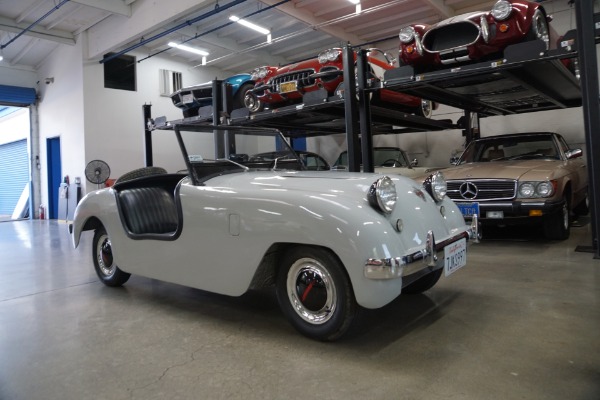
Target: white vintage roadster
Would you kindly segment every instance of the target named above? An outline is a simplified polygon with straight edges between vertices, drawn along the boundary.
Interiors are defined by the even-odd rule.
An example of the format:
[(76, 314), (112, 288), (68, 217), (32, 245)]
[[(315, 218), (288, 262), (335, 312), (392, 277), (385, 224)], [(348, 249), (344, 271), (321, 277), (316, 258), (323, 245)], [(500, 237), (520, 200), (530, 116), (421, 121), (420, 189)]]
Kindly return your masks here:
[[(174, 126), (172, 134), (178, 141), (185, 170), (178, 173), (167, 173), (155, 167), (141, 169), (118, 179), (114, 186), (89, 193), (79, 203), (70, 229), (74, 246), (78, 246), (83, 231), (93, 230), (93, 261), (99, 279), (108, 286), (121, 286), (134, 274), (236, 297), (252, 289), (274, 284), (282, 311), (294, 326), (304, 335), (321, 340), (336, 340), (348, 330), (359, 307), (380, 308), (402, 293), (420, 293), (434, 286), (444, 271), (447, 275), (466, 264), (467, 242), (477, 238), (477, 218), (468, 226), (456, 205), (445, 196), (446, 184), (441, 173), (434, 174), (421, 186), (411, 179), (394, 175), (303, 170), (303, 165), (279, 131), (228, 127), (220, 128), (184, 124)], [(251, 155), (273, 151), (285, 155), (269, 161), (252, 161)]]

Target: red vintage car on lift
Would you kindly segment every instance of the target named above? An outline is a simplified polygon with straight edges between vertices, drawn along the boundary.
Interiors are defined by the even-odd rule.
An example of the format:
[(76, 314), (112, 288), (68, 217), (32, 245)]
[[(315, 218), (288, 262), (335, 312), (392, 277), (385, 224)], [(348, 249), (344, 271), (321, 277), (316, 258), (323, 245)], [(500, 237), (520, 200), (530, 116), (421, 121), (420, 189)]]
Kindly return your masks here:
[(399, 57), (401, 64), (414, 66), (420, 70), (429, 70), (461, 63), (491, 59), (502, 56), (503, 50), (509, 45), (525, 41), (542, 40), (548, 49), (551, 42), (549, 24), (550, 18), (539, 3), (522, 0), (498, 0), (490, 11), (473, 12), (449, 18), (433, 25), (415, 24), (402, 28), (399, 35), (400, 41)]
[[(244, 97), (244, 105), (252, 112), (256, 112), (302, 102), (303, 94), (325, 88), (329, 96), (338, 95), (343, 98), (343, 79), (342, 48), (333, 48), (320, 53), (317, 58), (303, 61), (281, 67), (265, 66), (254, 69), (251, 79), (255, 81), (255, 87), (251, 90), (247, 91)], [(431, 101), (398, 92), (382, 89), (373, 93), (372, 103), (385, 104), (403, 111), (423, 116), (430, 117), (434, 106)], [(379, 49), (368, 49), (367, 60), (370, 69), (371, 79), (381, 80), (385, 71), (397, 67), (396, 62)]]

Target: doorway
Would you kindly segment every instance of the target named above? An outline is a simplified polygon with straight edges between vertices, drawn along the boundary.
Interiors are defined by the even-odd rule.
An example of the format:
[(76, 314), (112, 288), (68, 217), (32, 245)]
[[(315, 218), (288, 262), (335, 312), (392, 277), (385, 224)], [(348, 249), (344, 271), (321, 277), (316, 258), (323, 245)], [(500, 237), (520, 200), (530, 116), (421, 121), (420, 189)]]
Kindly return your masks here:
[(48, 207), (47, 212), (48, 214), (47, 219), (57, 219), (58, 214), (59, 191), (62, 173), (60, 143), (60, 137), (47, 138), (47, 159), (48, 181)]

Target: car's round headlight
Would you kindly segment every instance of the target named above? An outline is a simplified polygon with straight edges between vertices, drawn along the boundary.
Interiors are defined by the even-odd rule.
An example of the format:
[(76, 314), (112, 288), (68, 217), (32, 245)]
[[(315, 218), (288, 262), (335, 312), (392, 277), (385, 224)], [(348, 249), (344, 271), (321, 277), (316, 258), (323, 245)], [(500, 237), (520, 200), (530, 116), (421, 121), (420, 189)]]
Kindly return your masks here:
[(324, 64), (328, 62), (333, 62), (337, 60), (341, 53), (342, 52), (338, 49), (330, 49), (320, 53), (318, 56), (318, 61), (322, 64)]
[(549, 197), (553, 195), (554, 193), (554, 187), (552, 183), (547, 181), (538, 184), (536, 190), (538, 196), (541, 197)]
[(445, 179), (442, 173), (437, 171), (431, 175), (424, 181), (423, 185), (425, 189), (432, 197), (436, 202), (441, 202), (445, 197), (447, 193), (447, 184)]
[(412, 26), (409, 26), (405, 27), (400, 30), (399, 37), (401, 42), (407, 44), (411, 42), (414, 39), (415, 35), (415, 31), (413, 27)]
[(519, 197), (528, 198), (534, 197), (535, 191), (535, 187), (533, 183), (529, 182), (524, 182), (526, 183), (522, 183), (519, 187)]
[(267, 67), (260, 67), (258, 73), (259, 78), (263, 79), (264, 78), (267, 76), (268, 72), (269, 72)]
[(392, 212), (395, 206), (397, 199), (396, 187), (391, 178), (384, 176), (372, 184), (369, 190), (368, 197), (369, 202), (374, 208), (378, 209), (384, 213), (388, 214)]
[(509, 1), (505, 0), (500, 0), (496, 2), (492, 8), (491, 13), (494, 18), (499, 21), (505, 20), (510, 16), (512, 9), (512, 5)]

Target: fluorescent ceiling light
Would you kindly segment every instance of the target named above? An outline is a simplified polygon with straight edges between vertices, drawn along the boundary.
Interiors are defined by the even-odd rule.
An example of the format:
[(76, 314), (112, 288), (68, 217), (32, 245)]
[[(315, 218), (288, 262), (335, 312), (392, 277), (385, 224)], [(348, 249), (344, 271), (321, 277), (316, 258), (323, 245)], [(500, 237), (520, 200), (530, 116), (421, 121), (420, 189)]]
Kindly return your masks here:
[(247, 21), (238, 17), (232, 15), (229, 18), (231, 21), (236, 22), (244, 26), (254, 30), (265, 35), (269, 35), (270, 31), (267, 29)]
[(169, 42), (168, 45), (175, 48), (193, 53), (203, 56), (208, 56), (209, 54), (208, 52), (201, 50), (188, 46), (171, 42)]
[(353, 4), (359, 4), (360, 2), (360, 0), (347, 0)]

